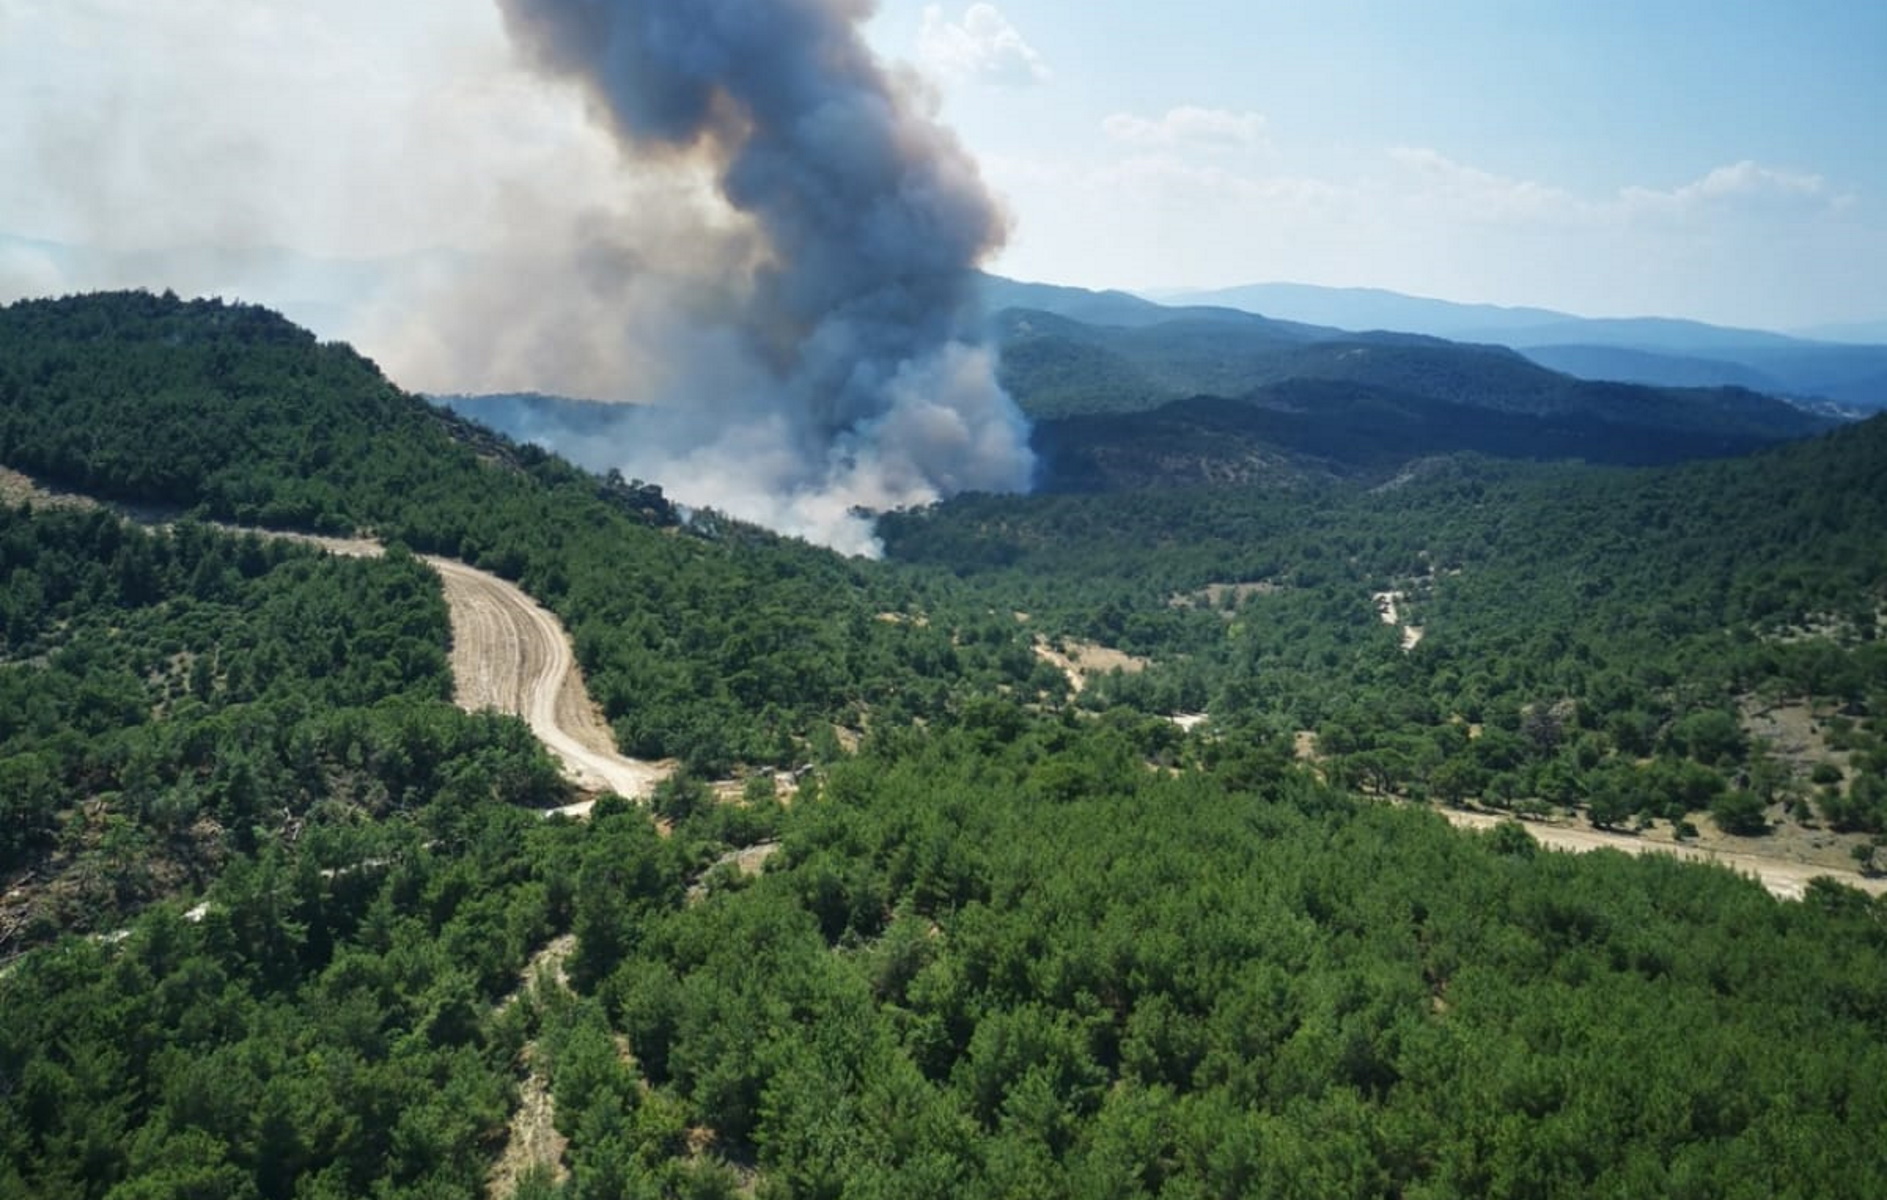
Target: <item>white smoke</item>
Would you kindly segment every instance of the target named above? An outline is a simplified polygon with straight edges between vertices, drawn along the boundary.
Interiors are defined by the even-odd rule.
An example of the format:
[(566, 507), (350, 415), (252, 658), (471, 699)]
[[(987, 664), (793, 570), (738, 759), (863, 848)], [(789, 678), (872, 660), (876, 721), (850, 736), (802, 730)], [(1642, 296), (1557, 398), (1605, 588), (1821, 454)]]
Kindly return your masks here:
[(631, 349), (630, 374), (608, 395), (665, 403), (671, 418), (638, 424), (638, 442), (618, 450), (623, 471), (660, 482), (684, 501), (704, 503), (856, 554), (875, 551), (868, 520), (854, 510), (921, 504), (963, 490), (1023, 490), (1033, 471), (1025, 421), (997, 383), (994, 357), (978, 343), (971, 306), (974, 266), (1002, 243), (1004, 223), (967, 154), (934, 119), (918, 85), (877, 63), (858, 32), (870, 6), (850, 0), (688, 0), (498, 0), (509, 31), (529, 62), (549, 76), (577, 83), (623, 148), (628, 174), (710, 181), (721, 205), (692, 202), (661, 215), (677, 228), (651, 240), (641, 212), (568, 245), (565, 259), (593, 306), (566, 341)]
[(964, 316), (968, 269), (1001, 242), (1003, 228), (970, 160), (934, 120), (920, 85), (875, 61), (856, 33), (869, 4), (794, 0), (463, 4), (463, 0), (342, 0), (288, 7), (233, 0), (154, 5), (133, 0), (0, 0), (0, 25), (34, 32), (0, 41), (0, 298), (127, 285), (258, 301), (361, 347), (407, 387), (437, 391), (540, 391), (658, 406), (659, 419), (623, 423), (638, 431), (607, 447), (546, 439), (579, 459), (658, 481), (673, 495), (848, 549), (870, 551), (869, 530), (852, 509), (921, 502), (965, 488), (1020, 489), (1030, 478), (1026, 431)]

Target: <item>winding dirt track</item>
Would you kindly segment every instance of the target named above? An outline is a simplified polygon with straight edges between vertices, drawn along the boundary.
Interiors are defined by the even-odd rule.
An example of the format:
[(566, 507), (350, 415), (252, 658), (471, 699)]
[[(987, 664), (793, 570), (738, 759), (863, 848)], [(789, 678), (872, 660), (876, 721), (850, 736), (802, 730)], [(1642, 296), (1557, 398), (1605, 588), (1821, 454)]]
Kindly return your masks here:
[(513, 584), (450, 559), (428, 556), (424, 559), (442, 578), (453, 631), (452, 665), (458, 705), (472, 712), (488, 708), (522, 717), (581, 787), (646, 799), (667, 772), (658, 766), (624, 757), (615, 750), (612, 736), (587, 694), (567, 637), (559, 621)]
[[(451, 660), (457, 704), (468, 712), (490, 709), (522, 718), (580, 787), (596, 792), (611, 791), (629, 799), (647, 799), (669, 770), (662, 766), (629, 758), (617, 752), (611, 732), (591, 701), (561, 622), (515, 585), (453, 559), (423, 556), (442, 580), (453, 636)], [(371, 540), (273, 534), (320, 546), (333, 553), (354, 557), (378, 557), (383, 547)], [(586, 801), (553, 811), (578, 816), (587, 815), (594, 801)]]
[[(1887, 879), (1867, 879), (1858, 874), (1760, 856), (1656, 841), (1598, 830), (1523, 822), (1525, 828), (1541, 845), (1551, 849), (1576, 853), (1608, 848), (1630, 854), (1666, 854), (1685, 861), (1716, 863), (1758, 880), (1771, 894), (1784, 899), (1801, 900), (1812, 878), (1827, 877), (1877, 896), (1887, 892)], [(1490, 814), (1442, 809), (1443, 815), (1456, 827), (1488, 830), (1508, 819)]]

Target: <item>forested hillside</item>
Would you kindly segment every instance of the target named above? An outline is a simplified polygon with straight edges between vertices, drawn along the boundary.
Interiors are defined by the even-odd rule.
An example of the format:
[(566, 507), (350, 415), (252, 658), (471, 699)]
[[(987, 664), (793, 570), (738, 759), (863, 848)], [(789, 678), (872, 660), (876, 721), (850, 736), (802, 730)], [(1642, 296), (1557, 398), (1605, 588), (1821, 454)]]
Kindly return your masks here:
[(1417, 401), (1509, 414), (1569, 417), (1673, 435), (1736, 437), (1772, 441), (1828, 428), (1829, 423), (1769, 397), (1735, 388), (1678, 388), (1590, 382), (1541, 367), (1504, 346), (1470, 345), (1400, 333), (1343, 333), (1214, 310), (1172, 310), (1165, 320), (1126, 325), (1092, 324), (1036, 310), (1010, 309), (993, 319), (1004, 351), (1003, 379), (1029, 414), (1041, 418), (1142, 411), (1198, 395), (1241, 400), (1280, 385), (1303, 381), (1332, 381)]
[[(1153, 725), (1111, 719), (1034, 727), (1000, 704), (970, 713), (949, 733), (885, 735), (793, 807), (778, 865), (755, 884), (676, 911), (626, 896), (579, 913), (594, 997), (553, 1011), (560, 1103), (569, 1096), (576, 1195), (628, 1190), (664, 1152), (642, 1125), (650, 1105), (677, 1102), (688, 1121), (708, 1120), (732, 1161), (756, 1163), (767, 1194), (945, 1197), (1039, 1195), (1863, 1195), (1887, 1176), (1879, 1089), (1886, 944), (1876, 908), (1835, 888), (1781, 907), (1730, 874), (1650, 860), (1542, 855), (1517, 828), (1468, 840), (1425, 813), (1356, 805), (1265, 757), (1227, 751), (1212, 770), (1147, 771), (1160, 739)], [(609, 1031), (626, 1034), (634, 1062), (610, 1054)]]
[(449, 555), (521, 583), (573, 630), (580, 660), (625, 750), (648, 757), (678, 756), (700, 771), (723, 771), (735, 761), (794, 763), (807, 739), (834, 721), (854, 727), (881, 705), (931, 712), (958, 680), (1022, 682), (1035, 670), (1019, 633), (997, 627), (982, 636), (955, 637), (948, 627), (874, 620), (915, 606), (897, 579), (709, 513), (684, 533), (656, 527), (675, 519), (657, 493), (584, 474), (535, 448), (511, 445), (401, 392), (346, 346), (322, 345), (275, 314), (251, 307), (128, 293), (20, 303), (0, 310), (0, 462), (94, 495), (185, 510), (198, 516), (275, 527), (372, 534), (418, 551)]
[(449, 706), (446, 613), (433, 574), (408, 553), (377, 560), (335, 559), (284, 541), (239, 537), (191, 524), (149, 533), (106, 511), (38, 512), (25, 507), (0, 509), (0, 873), (12, 885), (0, 913), (0, 957), (63, 932), (108, 928), (155, 898), (203, 889), (232, 857), (308, 833), (321, 839), (414, 807), (453, 784), (463, 800), (494, 793), (521, 804), (548, 805), (565, 790), (541, 749), (516, 724), (466, 716)]
[[(1788, 812), (1843, 828), (1887, 833), (1887, 759), (1880, 750), (1887, 682), (1887, 537), (1887, 421), (1879, 420), (1747, 459), (1655, 472), (1505, 464), (1473, 459), (1438, 461), (1371, 492), (1314, 484), (1004, 500), (971, 497), (883, 522), (889, 554), (972, 582), (994, 602), (1026, 610), (1044, 633), (1090, 639), (1156, 661), (1148, 672), (1105, 680), (1084, 703), (1127, 702), (1146, 712), (1210, 711), (1220, 725), (1287, 742), (1294, 731), (1317, 731), (1329, 769), (1379, 788), (1514, 804), (1594, 805), (1609, 824), (1641, 811), (1676, 821), (1709, 806), (1745, 830)], [(1833, 774), (1781, 771), (1745, 729), (1747, 711), (1789, 701), (1827, 714), (1840, 766)], [(1417, 646), (1380, 619), (1382, 596), (1395, 597), (1399, 626), (1422, 630)]]
[[(194, 525), (146, 533), (110, 513), (0, 509), (0, 881), (0, 1008), (0, 1192), (10, 1196), (365, 1195), (377, 1180), (477, 1183), (490, 1121), (503, 1118), (510, 1081), (507, 1053), (484, 1047), (483, 1014), (556, 919), (554, 897), (522, 866), (527, 839), (555, 833), (529, 812), (566, 790), (543, 750), (516, 721), (462, 713), (447, 702), (445, 612), (432, 573), (410, 555), (343, 561), (279, 541), (233, 536)], [(193, 899), (160, 905), (126, 931), (132, 913), (174, 894)], [(14, 962), (24, 947), (64, 939)]]
[[(1887, 824), (1887, 420), (1728, 461), (1639, 470), (1425, 457), (1374, 489), (1294, 471), (1269, 482), (1024, 498), (971, 496), (881, 520), (891, 562), (853, 562), (713, 517), (684, 520), (647, 486), (595, 476), (429, 409), (344, 347), (322, 346), (261, 310), (125, 294), (0, 310), (0, 463), (173, 518), (147, 529), (107, 511), (0, 506), (0, 1195), (40, 1197), (518, 1197), (1878, 1196), (1887, 1180), (1887, 902), (1829, 880), (1784, 903), (1730, 870), (1613, 853), (1552, 854), (1515, 820), (1468, 835), (1421, 802), (1760, 846), (1854, 869)], [(588, 823), (541, 815), (570, 790), (521, 723), (451, 707), (441, 592), (412, 550), (452, 554), (515, 578), (563, 616), (625, 750), (686, 760), (647, 811), (604, 797)], [(387, 558), (355, 561), (203, 524), (201, 518), (377, 533)]]

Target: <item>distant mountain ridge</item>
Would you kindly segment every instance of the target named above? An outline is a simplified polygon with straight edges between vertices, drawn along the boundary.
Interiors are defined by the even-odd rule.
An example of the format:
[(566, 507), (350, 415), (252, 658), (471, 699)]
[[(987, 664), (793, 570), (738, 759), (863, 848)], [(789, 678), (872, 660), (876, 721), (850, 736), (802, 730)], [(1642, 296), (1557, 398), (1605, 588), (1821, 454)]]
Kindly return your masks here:
[[(1084, 491), (1301, 477), (1386, 478), (1414, 458), (1464, 451), (1518, 459), (1573, 459), (1638, 466), (1737, 455), (1829, 428), (1836, 422), (1745, 388), (1677, 388), (1588, 381), (1551, 370), (1504, 346), (1463, 344), (1418, 334), (1381, 332), (1357, 334), (1208, 306), (1169, 309), (1126, 294), (1023, 284), (987, 277), (981, 282), (984, 306), (1026, 302), (1053, 308), (1006, 306), (985, 315), (985, 329), (1002, 351), (1002, 381), (1034, 423), (1041, 489)], [(644, 439), (667, 416), (661, 409), (523, 394), (435, 397), (435, 401), (520, 440), (538, 442), (593, 470), (612, 467), (615, 447)]]
[(1593, 379), (1680, 386), (1745, 386), (1790, 398), (1826, 400), (1861, 411), (1887, 410), (1887, 344), (1854, 343), (1853, 336), (1870, 332), (1887, 335), (1887, 324), (1840, 327), (1841, 340), (1827, 341), (1671, 318), (1584, 318), (1548, 309), (1458, 303), (1369, 288), (1328, 288), (1302, 284), (1268, 283), (1219, 290), (1162, 294), (1160, 301), (1177, 306), (1219, 305), (1287, 320), (1310, 322), (1352, 330), (1397, 329), (1472, 342), (1492, 342), (1515, 348), (1541, 364)]
[[(985, 275), (979, 285), (986, 330), (1002, 350), (1002, 381), (1036, 425), (1035, 445), (1043, 460), (1039, 484), (1050, 490), (1089, 490), (1305, 474), (1371, 477), (1418, 456), (1469, 451), (1510, 458), (1571, 459), (1637, 465), (1736, 455), (1832, 427), (1833, 419), (1764, 394), (1772, 378), (1760, 371), (1728, 369), (1735, 386), (1686, 386), (1709, 369), (1669, 372), (1653, 386), (1581, 378), (1501, 344), (1454, 341), (1422, 332), (1354, 332), (1212, 304), (1165, 306), (1131, 294), (1022, 283)], [(1504, 314), (1517, 328), (1557, 314), (1522, 309)]]
[(1281, 334), (1313, 338), (1328, 336), (1338, 330), (1312, 323), (1274, 318), (1236, 305), (1212, 303), (1186, 304), (1162, 303), (1119, 290), (1093, 290), (1061, 285), (1019, 281), (981, 272), (976, 275), (975, 297), (984, 315), (993, 315), (1009, 309), (1039, 310), (1086, 324), (1135, 328), (1181, 320), (1218, 323), (1243, 328), (1265, 328)]
[[(1858, 322), (1784, 333), (1728, 328), (1665, 318), (1589, 319), (1545, 308), (1453, 303), (1374, 288), (1333, 288), (1285, 283), (1143, 296), (1120, 290), (1092, 290), (978, 275), (975, 300), (986, 314), (1016, 308), (1046, 311), (1098, 326), (1141, 327), (1183, 318), (1230, 323), (1257, 315), (1322, 337), (1334, 331), (1396, 331), (1513, 347), (1545, 366), (1588, 378), (1669, 386), (1742, 386), (1800, 401), (1825, 402), (1854, 415), (1887, 408), (1887, 321)], [(0, 232), (0, 272), (20, 284), (37, 279), (44, 293), (82, 291), (133, 283), (191, 294), (238, 296), (271, 306), (329, 339), (362, 336), (362, 307), (408, 273), (465, 266), (463, 256), (441, 251), (359, 260), (316, 257), (274, 246), (235, 250), (197, 247), (121, 253)]]
[(1382, 332), (1354, 334), (1251, 317), (1246, 322), (1197, 317), (1182, 309), (1168, 322), (1130, 327), (1095, 326), (1043, 311), (1008, 309), (991, 319), (1004, 353), (1004, 381), (1029, 413), (1036, 417), (1148, 409), (1170, 400), (1201, 394), (1234, 398), (1297, 378), (1344, 381), (1490, 410), (1536, 414), (1578, 412), (1650, 427), (1712, 429), (1783, 438), (1813, 433), (1825, 423), (1790, 406), (1744, 389), (1651, 388), (1594, 383), (1551, 370), (1504, 346), (1457, 343), (1421, 335)]
[(1485, 340), (1489, 335), (1576, 319), (1565, 313), (1539, 308), (1457, 303), (1413, 296), (1379, 288), (1336, 288), (1290, 283), (1262, 283), (1222, 289), (1159, 294), (1156, 302), (1178, 306), (1212, 304), (1348, 330), (1393, 330), (1417, 332), (1459, 340)]

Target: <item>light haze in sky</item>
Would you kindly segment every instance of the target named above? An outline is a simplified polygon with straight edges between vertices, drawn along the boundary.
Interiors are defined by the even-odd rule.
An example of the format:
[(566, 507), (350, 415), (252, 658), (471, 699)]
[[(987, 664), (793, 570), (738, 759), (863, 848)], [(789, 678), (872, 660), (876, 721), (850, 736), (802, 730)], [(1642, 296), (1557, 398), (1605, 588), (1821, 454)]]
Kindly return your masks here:
[[(1157, 291), (1277, 280), (1384, 288), (1461, 301), (1544, 306), (1592, 316), (1657, 314), (1784, 330), (1887, 319), (1887, 5), (1846, 0), (1646, 0), (1616, 5), (1577, 0), (1395, 0), (931, 3), (885, 0), (867, 20), (871, 44), (922, 77), (943, 120), (956, 130), (1009, 215), (1010, 238), (990, 269), (1028, 280)], [(142, 285), (257, 299), (363, 346), (408, 386), (441, 389), (552, 386), (495, 331), (474, 369), (427, 319), (427, 301), (474, 262), (502, 264), (522, 297), (581, 291), (588, 283), (558, 274), (574, 230), (607, 222), (658, 222), (665, 205), (698, 203), (686, 180), (644, 172), (592, 126), (579, 96), (519, 67), (493, 5), (470, 0), (0, 0), (0, 299), (97, 286)], [(490, 300), (490, 328), (514, 318), (505, 301)]]

